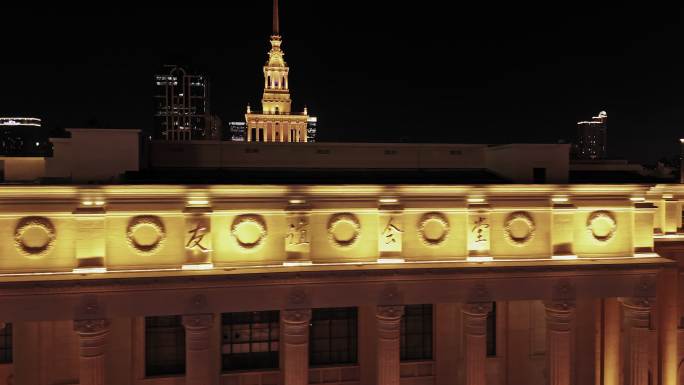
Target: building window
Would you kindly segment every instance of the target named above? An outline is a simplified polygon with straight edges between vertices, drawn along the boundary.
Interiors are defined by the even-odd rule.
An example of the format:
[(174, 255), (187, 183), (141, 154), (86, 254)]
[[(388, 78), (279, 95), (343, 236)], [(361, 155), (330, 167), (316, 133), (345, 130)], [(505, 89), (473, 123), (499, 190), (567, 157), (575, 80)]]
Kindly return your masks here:
[(331, 308), (329, 309), (313, 309), (310, 332), (310, 365), (323, 365), (352, 364), (357, 363), (357, 308)]
[(431, 304), (425, 305), (411, 305), (405, 306), (404, 315), (401, 320), (401, 361), (416, 360), (431, 360), (433, 348), (433, 308)]
[(162, 317), (146, 317), (145, 322), (145, 370), (146, 376), (157, 376), (180, 375), (185, 374), (185, 331), (182, 323), (181, 316), (164, 316)]
[(486, 321), (486, 341), (487, 357), (494, 357), (497, 355), (496, 346), (496, 302), (492, 302), (492, 310), (488, 313)]
[(7, 323), (4, 328), (0, 332), (0, 364), (8, 364), (13, 362), (13, 332), (11, 323)]
[(222, 371), (268, 369), (277, 369), (279, 365), (279, 311), (264, 311), (260, 312), (227, 313), (222, 315)]

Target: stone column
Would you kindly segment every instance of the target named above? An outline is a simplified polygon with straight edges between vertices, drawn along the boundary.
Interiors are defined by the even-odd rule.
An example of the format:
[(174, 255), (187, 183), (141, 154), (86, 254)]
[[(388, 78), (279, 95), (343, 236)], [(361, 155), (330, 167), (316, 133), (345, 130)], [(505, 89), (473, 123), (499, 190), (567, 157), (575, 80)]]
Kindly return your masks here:
[(604, 342), (602, 367), (604, 380), (603, 385), (620, 385), (621, 347), (620, 335), (621, 325), (620, 304), (617, 298), (605, 298), (603, 301), (603, 342)]
[(209, 385), (213, 383), (212, 376), (216, 375), (212, 369), (212, 360), (210, 347), (211, 329), (214, 318), (213, 314), (200, 314), (196, 315), (183, 315), (182, 320), (186, 335), (186, 384), (191, 385)]
[(554, 302), (545, 302), (547, 337), (547, 360), (549, 380), (549, 385), (571, 385), (572, 346), (572, 321), (574, 317), (574, 304), (570, 302)]
[(105, 385), (105, 351), (110, 324), (109, 320), (103, 319), (99, 320), (78, 320), (74, 321), (74, 330), (79, 334), (79, 385)]
[(648, 385), (649, 338), (649, 334), (651, 307), (649, 300), (641, 298), (621, 298), (624, 318), (626, 338), (626, 362), (624, 366), (624, 385)]
[(658, 276), (657, 288), (658, 310), (658, 331), (661, 369), (660, 376), (661, 384), (666, 385), (677, 385), (678, 359), (678, 317), (679, 313), (677, 300), (678, 288), (678, 281), (677, 283), (678, 272), (676, 267), (671, 267), (663, 270)]
[(486, 321), (488, 313), (493, 309), (491, 303), (470, 303), (464, 305), (462, 309), (463, 317), (463, 324), (465, 335), (465, 373), (466, 385), (486, 385)]
[(376, 315), (377, 319), (378, 336), (377, 347), (377, 385), (400, 385), (400, 340), (401, 318), (404, 312), (404, 306), (378, 306)]
[(308, 385), (309, 357), (308, 353), (309, 341), (309, 325), (311, 318), (311, 309), (301, 309), (299, 310), (286, 310), (281, 312), (281, 323), (283, 339), (282, 349), (283, 357), (283, 385)]

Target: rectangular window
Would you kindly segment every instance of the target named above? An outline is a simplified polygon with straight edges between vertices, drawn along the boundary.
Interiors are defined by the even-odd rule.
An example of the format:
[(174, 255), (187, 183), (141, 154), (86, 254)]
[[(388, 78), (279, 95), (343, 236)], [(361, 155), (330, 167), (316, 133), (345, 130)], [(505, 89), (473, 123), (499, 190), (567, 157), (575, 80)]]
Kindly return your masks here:
[(279, 369), (279, 311), (264, 311), (258, 312), (226, 313), (222, 315), (222, 371), (252, 370), (263, 369)]
[(486, 341), (487, 357), (494, 357), (497, 355), (496, 344), (496, 302), (492, 302), (492, 310), (488, 313), (486, 321)]
[(11, 323), (7, 323), (4, 328), (0, 332), (0, 364), (8, 364), (13, 362), (13, 332)]
[(400, 355), (402, 361), (417, 360), (431, 360), (433, 349), (433, 308), (431, 304), (425, 305), (411, 305), (405, 306), (404, 315), (401, 320), (401, 350)]
[(146, 376), (160, 376), (181, 375), (185, 373), (185, 331), (182, 323), (181, 316), (164, 316), (160, 317), (145, 317), (145, 370)]
[(310, 332), (310, 365), (321, 365), (352, 364), (357, 363), (357, 340), (358, 330), (357, 320), (358, 316), (357, 308), (332, 308), (328, 309), (313, 309)]

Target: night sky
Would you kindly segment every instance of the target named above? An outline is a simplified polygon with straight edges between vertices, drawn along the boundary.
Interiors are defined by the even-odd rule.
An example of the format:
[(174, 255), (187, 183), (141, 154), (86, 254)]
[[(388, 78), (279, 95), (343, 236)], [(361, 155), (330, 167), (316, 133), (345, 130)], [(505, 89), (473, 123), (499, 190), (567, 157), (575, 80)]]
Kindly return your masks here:
[[(573, 139), (577, 120), (587, 120), (606, 109), (609, 117), (609, 156), (646, 162), (678, 154), (679, 138), (684, 136), (684, 10), (629, 7), (592, 6), (557, 9), (523, 6), (520, 1), (504, 7), (491, 3), (469, 8), (458, 2), (429, 1), (413, 2), (281, 0), (281, 27), (295, 110), (308, 106), (311, 114), (318, 116), (320, 141), (445, 142), (465, 143), (548, 142)], [(0, 60), (0, 115), (29, 115), (43, 118), (48, 127), (81, 127), (94, 120), (104, 127), (151, 129), (153, 112), (153, 78), (163, 64), (181, 63), (210, 76), (212, 110), (225, 121), (242, 120), (247, 102), (259, 108), (263, 83), (262, 67), (267, 57), (271, 27), (271, 0), (240, 1), (229, 1), (221, 9), (199, 8), (114, 9), (107, 6), (52, 10), (5, 10), (0, 26), (3, 50)]]

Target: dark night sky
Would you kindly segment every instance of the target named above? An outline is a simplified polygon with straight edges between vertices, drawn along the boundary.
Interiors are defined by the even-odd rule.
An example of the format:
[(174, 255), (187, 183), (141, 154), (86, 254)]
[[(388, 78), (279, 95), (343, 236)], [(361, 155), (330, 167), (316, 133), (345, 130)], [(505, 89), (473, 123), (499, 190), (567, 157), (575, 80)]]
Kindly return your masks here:
[[(550, 142), (573, 138), (576, 120), (586, 120), (605, 109), (609, 117), (609, 155), (650, 162), (678, 153), (678, 139), (684, 135), (684, 14), (681, 9), (649, 9), (642, 7), (598, 6), (555, 9), (515, 4), (504, 7), (492, 4), (465, 7), (456, 2), (431, 1), (400, 3), (383, 1), (281, 1), (281, 26), (296, 110), (307, 104), (311, 113), (319, 116), (319, 139), (328, 141), (519, 142)], [(221, 9), (202, 8), (110, 9), (106, 7), (31, 11), (7, 10), (0, 25), (3, 45), (0, 67), (5, 75), (0, 83), (0, 115), (28, 115), (42, 117), (49, 127), (81, 127), (94, 118), (107, 127), (150, 129), (153, 121), (153, 76), (165, 63), (182, 62), (208, 74), (212, 81), (212, 109), (225, 121), (242, 119), (246, 103), (258, 106), (263, 85), (261, 68), (266, 60), (271, 22), (269, 0), (229, 2)]]

